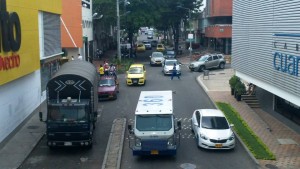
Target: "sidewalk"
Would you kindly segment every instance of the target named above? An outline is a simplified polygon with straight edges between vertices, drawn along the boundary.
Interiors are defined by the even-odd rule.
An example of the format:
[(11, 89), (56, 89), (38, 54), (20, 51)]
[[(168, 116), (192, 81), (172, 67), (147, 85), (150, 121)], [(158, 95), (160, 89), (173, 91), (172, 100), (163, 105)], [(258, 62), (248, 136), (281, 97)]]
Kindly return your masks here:
[[(223, 102), (231, 104), (240, 114), (242, 118), (243, 118), (256, 134), (270, 149), (276, 156), (277, 160), (273, 161), (263, 160), (256, 160), (260, 165), (262, 169), (300, 169), (300, 135), (272, 116), (268, 113), (259, 108), (252, 109), (244, 101), (236, 101), (233, 96), (230, 95), (230, 88), (228, 82), (229, 78), (234, 74), (234, 69), (225, 69), (223, 70), (218, 70), (210, 71), (209, 78), (203, 78), (202, 73), (199, 73), (197, 80), (199, 83), (205, 90), (213, 102)], [(45, 112), (45, 105), (41, 105), (41, 108), (37, 108), (32, 114), (32, 115), (18, 131), (10, 139), (0, 150), (0, 169), (17, 169), (30, 153), (45, 133), (45, 124), (39, 121), (38, 116), (38, 111), (42, 111)], [(123, 137), (121, 133), (126, 130), (121, 127), (112, 127), (118, 135), (112, 135), (111, 138), (112, 142), (109, 142), (107, 146), (114, 147), (122, 147), (122, 141), (118, 140)], [(108, 51), (102, 59), (95, 60), (94, 62), (97, 66), (104, 61), (102, 60), (114, 55), (114, 51)], [(184, 54), (177, 59), (184, 65), (188, 65), (190, 59), (185, 54)], [(116, 160), (114, 161), (119, 161), (119, 156), (120, 152), (113, 153)], [(106, 160), (110, 165), (110, 154), (106, 154)], [(117, 167), (115, 168), (120, 168), (119, 163), (116, 163)], [(118, 125), (123, 124), (122, 120)], [(117, 145), (112, 145), (115, 141)], [(107, 152), (110, 151), (108, 147)]]
[(197, 79), (200, 84), (205, 90), (213, 102), (223, 102), (228, 103), (233, 106), (250, 127), (255, 133), (269, 148), (275, 155), (276, 159), (275, 161), (267, 160), (257, 160), (260, 165), (261, 169), (300, 169), (300, 135), (272, 116), (269, 113), (265, 112), (260, 108), (250, 108), (246, 103), (242, 101), (238, 101), (231, 95), (230, 88), (228, 81), (234, 73), (234, 69), (226, 69), (222, 70), (217, 70), (209, 73), (209, 80), (206, 76), (203, 80), (203, 75), (200, 75)]

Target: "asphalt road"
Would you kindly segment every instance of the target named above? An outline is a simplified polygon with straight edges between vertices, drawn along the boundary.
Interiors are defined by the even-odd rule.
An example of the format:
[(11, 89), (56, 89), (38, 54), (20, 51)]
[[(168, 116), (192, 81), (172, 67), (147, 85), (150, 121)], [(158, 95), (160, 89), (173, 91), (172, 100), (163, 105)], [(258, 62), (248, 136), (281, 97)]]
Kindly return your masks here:
[(168, 157), (162, 157), (158, 156), (150, 157), (134, 157), (128, 145), (128, 134), (126, 130), (121, 165), (121, 169), (151, 169), (156, 168), (171, 169), (178, 168), (191, 169), (195, 168), (200, 169), (231, 169), (236, 168), (251, 169), (256, 168), (256, 165), (238, 141), (234, 151), (213, 151), (198, 149), (193, 135), (190, 128), (190, 119), (192, 114), (195, 109), (204, 108), (214, 108), (214, 106), (204, 91), (195, 80), (200, 72), (190, 72), (184, 64), (182, 67), (182, 72), (181, 81), (175, 78), (172, 82), (169, 76), (164, 76), (161, 67), (149, 67), (149, 57), (151, 51), (146, 52), (138, 54), (139, 59), (138, 61), (146, 64), (147, 76), (147, 84), (144, 86), (126, 86), (125, 81), (125, 75), (119, 75), (120, 83), (120, 92), (116, 101), (106, 101), (100, 102), (98, 109), (100, 113), (97, 122), (93, 148), (89, 150), (88, 149), (68, 148), (63, 148), (51, 150), (46, 146), (46, 138), (44, 137), (32, 152), (20, 168), (21, 169), (64, 169), (68, 168), (77, 169), (98, 169), (101, 167), (113, 120), (120, 117), (127, 118), (128, 124), (133, 123), (134, 113), (139, 95), (141, 90), (171, 90), (176, 92), (173, 96), (174, 113), (177, 119), (182, 121), (181, 139), (181, 143), (176, 156)]

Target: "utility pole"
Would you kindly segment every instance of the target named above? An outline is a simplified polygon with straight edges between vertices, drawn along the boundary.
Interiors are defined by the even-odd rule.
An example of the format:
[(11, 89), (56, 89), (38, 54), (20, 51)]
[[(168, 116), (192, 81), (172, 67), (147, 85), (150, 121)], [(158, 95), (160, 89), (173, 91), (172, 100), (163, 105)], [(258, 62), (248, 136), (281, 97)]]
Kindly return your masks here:
[(121, 60), (121, 56), (120, 41), (120, 22), (119, 7), (119, 0), (116, 0), (117, 16), (117, 56), (119, 60), (120, 62)]

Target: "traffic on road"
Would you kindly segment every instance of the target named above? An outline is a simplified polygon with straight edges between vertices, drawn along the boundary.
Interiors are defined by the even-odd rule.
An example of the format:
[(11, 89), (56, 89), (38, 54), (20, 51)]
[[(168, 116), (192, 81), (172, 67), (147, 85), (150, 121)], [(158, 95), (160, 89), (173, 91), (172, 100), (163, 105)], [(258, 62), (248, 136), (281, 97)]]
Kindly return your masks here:
[[(125, 131), (120, 167), (125, 169), (130, 168), (135, 169), (146, 168), (144, 169), (161, 168), (169, 169), (178, 168), (184, 168), (181, 166), (197, 166), (197, 168), (217, 169), (218, 168), (256, 168), (256, 164), (251, 158), (239, 141), (235, 139), (234, 149), (228, 150), (221, 150), (223, 143), (214, 144), (215, 150), (209, 150), (201, 148), (197, 148), (201, 142), (197, 142), (197, 138), (209, 138), (204, 136), (195, 134), (197, 132), (193, 125), (192, 116), (194, 111), (198, 109), (215, 109), (214, 105), (204, 91), (195, 80), (200, 72), (190, 72), (187, 64), (181, 64), (181, 80), (174, 79), (170, 82), (170, 77), (164, 75), (162, 65), (153, 67), (149, 63), (149, 56), (152, 52), (156, 52), (155, 47), (154, 49), (139, 53), (135, 61), (143, 70), (147, 70), (147, 85), (144, 85), (146, 81), (140, 81), (142, 85), (127, 86), (135, 81), (128, 81), (128, 73), (122, 74), (118, 74), (118, 92), (111, 98), (119, 98), (112, 101), (103, 101), (99, 102), (97, 109), (98, 114), (95, 126), (93, 141), (93, 147), (89, 149), (82, 147), (61, 147), (49, 149), (47, 145), (47, 136), (43, 137), (42, 139), (22, 165), (20, 169), (33, 168), (98, 168), (102, 166), (104, 157), (107, 151), (106, 147), (109, 141), (109, 137), (113, 120), (120, 118), (126, 118), (128, 127)], [(148, 111), (148, 104), (153, 105), (158, 104), (158, 112), (153, 114)], [(230, 133), (228, 136), (220, 135), (220, 138), (229, 140), (233, 137)], [(167, 147), (172, 147), (177, 148), (170, 151), (163, 151)], [(147, 35), (140, 35), (140, 40), (147, 39)], [(144, 92), (149, 92), (149, 96), (141, 94)], [(169, 91), (168, 96), (162, 93)], [(141, 107), (137, 106), (142, 99)], [(149, 107), (153, 112), (156, 108)], [(213, 139), (219, 139), (216, 134)], [(163, 154), (170, 154), (172, 155), (160, 156)], [(149, 154), (146, 156), (139, 156), (143, 154)], [(165, 104), (172, 107), (164, 107)], [(212, 125), (216, 125), (212, 120)], [(169, 104), (170, 100), (173, 104)], [(173, 134), (169, 133), (171, 130)]]

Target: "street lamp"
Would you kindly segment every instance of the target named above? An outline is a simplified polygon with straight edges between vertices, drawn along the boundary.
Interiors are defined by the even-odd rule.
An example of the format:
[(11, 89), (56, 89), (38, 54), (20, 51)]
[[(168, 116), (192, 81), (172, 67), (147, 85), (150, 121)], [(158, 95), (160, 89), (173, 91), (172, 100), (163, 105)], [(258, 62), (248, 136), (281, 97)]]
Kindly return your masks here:
[(177, 8), (181, 8), (187, 10), (188, 10), (189, 14), (189, 33), (188, 38), (190, 43), (189, 44), (189, 51), (190, 63), (192, 60), (192, 43), (193, 35), (191, 31), (191, 10), (188, 8), (186, 8), (181, 6), (177, 6)]

